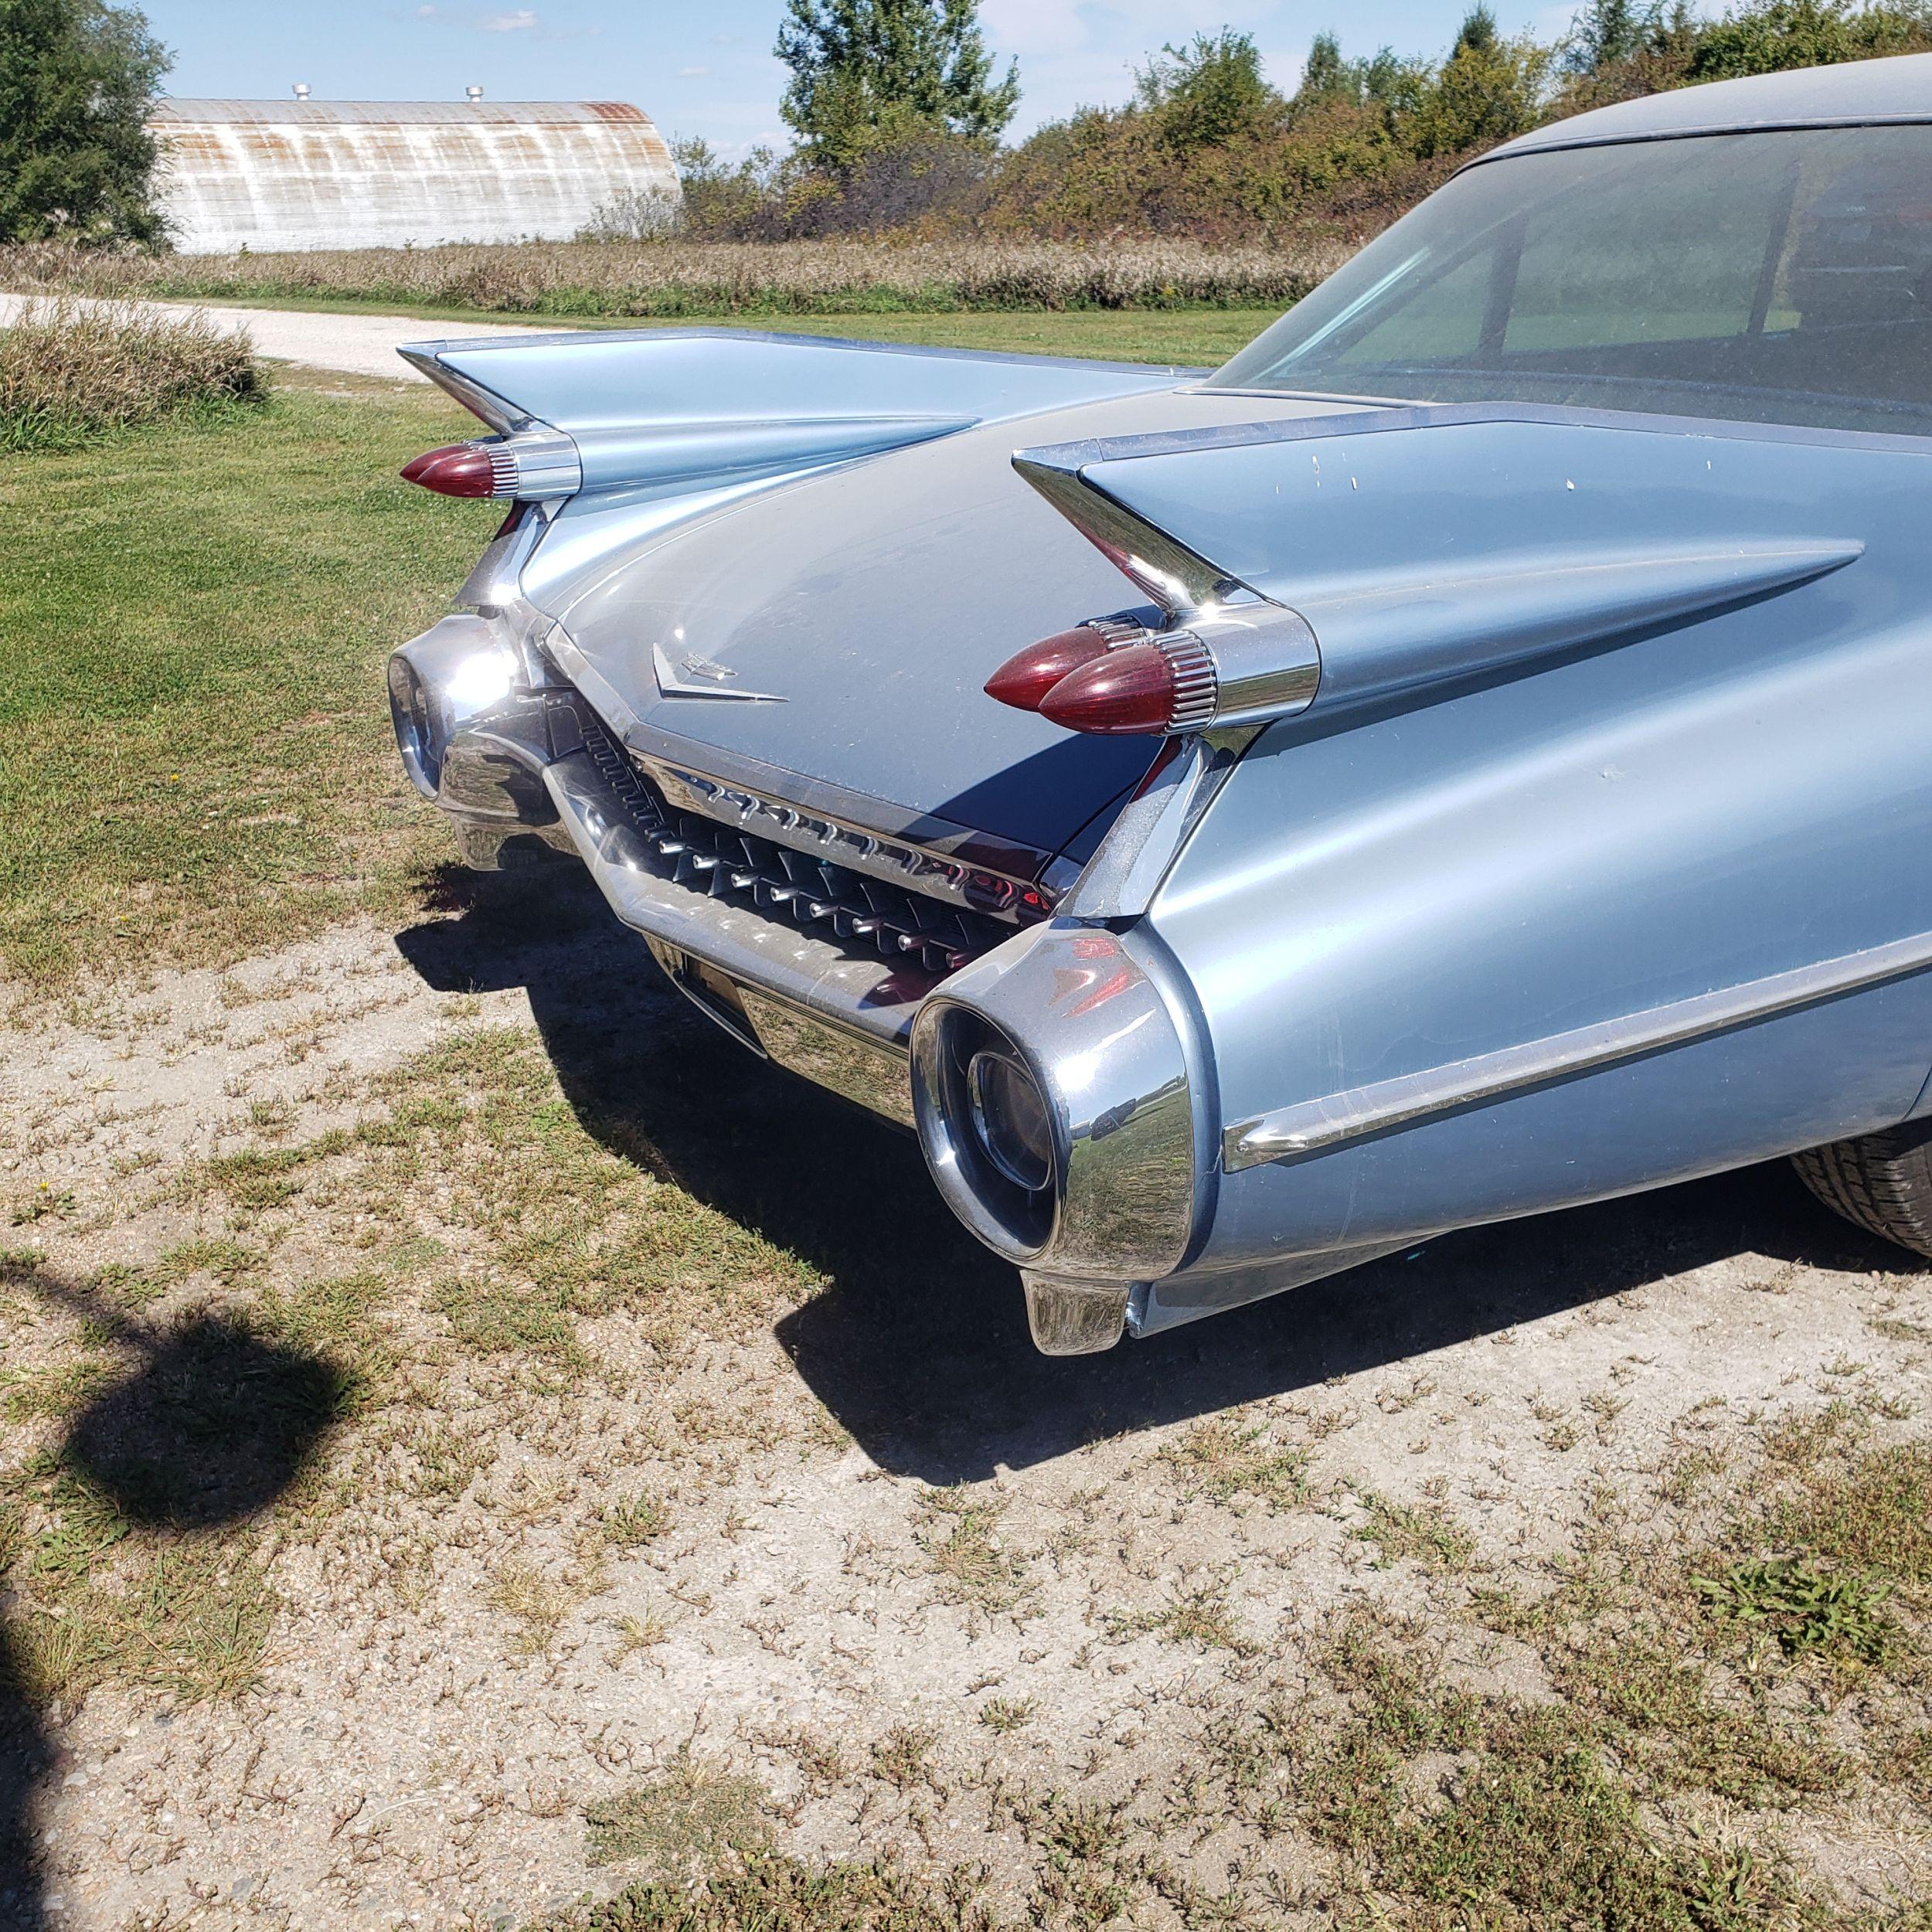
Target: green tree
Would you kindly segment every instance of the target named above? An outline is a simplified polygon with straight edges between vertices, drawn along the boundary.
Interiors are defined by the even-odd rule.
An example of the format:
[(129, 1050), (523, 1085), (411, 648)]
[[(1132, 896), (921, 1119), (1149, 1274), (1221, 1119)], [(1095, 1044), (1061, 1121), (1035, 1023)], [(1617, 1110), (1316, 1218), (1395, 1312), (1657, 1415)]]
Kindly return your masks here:
[(61, 236), (87, 241), (162, 239), (163, 225), (150, 197), (157, 149), (145, 123), (157, 88), (172, 61), (139, 12), (92, 0), (0, 0), (0, 241)]
[(1411, 104), (1418, 83), (1425, 70), (1422, 63), (1399, 57), (1386, 46), (1369, 59), (1345, 60), (1335, 36), (1325, 32), (1315, 36), (1305, 64), (1301, 81), (1291, 105), (1297, 117), (1304, 117), (1309, 111), (1335, 104), (1378, 107), (1393, 114)]
[(1259, 133), (1280, 120), (1284, 104), (1262, 75), (1260, 56), (1251, 36), (1224, 27), (1218, 35), (1199, 34), (1184, 48), (1168, 44), (1136, 76), (1138, 104), (1158, 117), (1163, 139), (1182, 151), (1202, 146), (1222, 145), (1241, 137)]
[(781, 111), (806, 145), (813, 162), (836, 170), (849, 170), (884, 146), (944, 135), (990, 144), (1011, 121), (1020, 94), (1016, 65), (997, 80), (977, 22), (977, 0), (789, 0), (774, 51), (792, 71)]
[(1932, 43), (1932, 24), (1923, 6), (1909, 4), (1856, 7), (1848, 0), (1756, 0), (1756, 3), (1733, 6), (1721, 19), (1701, 26), (1689, 59), (1686, 77), (1695, 83), (1923, 50)]
[(1406, 136), (1415, 153), (1426, 158), (1506, 140), (1533, 127), (1542, 116), (1543, 94), (1552, 63), (1551, 52), (1527, 36), (1512, 41), (1502, 39), (1488, 5), (1478, 3), (1465, 17), (1450, 56), (1433, 80), (1419, 88)]

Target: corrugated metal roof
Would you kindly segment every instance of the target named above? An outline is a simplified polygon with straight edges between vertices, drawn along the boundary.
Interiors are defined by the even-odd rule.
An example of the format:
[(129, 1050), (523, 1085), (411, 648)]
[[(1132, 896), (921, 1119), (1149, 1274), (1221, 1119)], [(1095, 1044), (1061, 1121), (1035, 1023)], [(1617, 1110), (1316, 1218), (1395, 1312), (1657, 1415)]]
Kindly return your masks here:
[(341, 124), (558, 125), (590, 123), (648, 123), (648, 117), (632, 104), (618, 102), (468, 102), (269, 100), (166, 98), (155, 103), (148, 116), (151, 124), (200, 124), (301, 126)]

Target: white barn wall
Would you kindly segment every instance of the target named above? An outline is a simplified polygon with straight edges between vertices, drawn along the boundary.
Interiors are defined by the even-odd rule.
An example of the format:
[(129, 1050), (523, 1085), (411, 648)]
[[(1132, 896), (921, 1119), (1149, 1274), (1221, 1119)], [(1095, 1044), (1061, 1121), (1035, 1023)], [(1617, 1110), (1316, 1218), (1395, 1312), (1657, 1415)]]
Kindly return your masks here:
[(623, 103), (266, 102), (170, 100), (157, 104), (148, 124), (161, 145), (158, 193), (177, 247), (188, 253), (323, 250), (571, 237), (600, 206), (623, 192), (679, 192), (676, 172), (664, 138), (641, 111)]

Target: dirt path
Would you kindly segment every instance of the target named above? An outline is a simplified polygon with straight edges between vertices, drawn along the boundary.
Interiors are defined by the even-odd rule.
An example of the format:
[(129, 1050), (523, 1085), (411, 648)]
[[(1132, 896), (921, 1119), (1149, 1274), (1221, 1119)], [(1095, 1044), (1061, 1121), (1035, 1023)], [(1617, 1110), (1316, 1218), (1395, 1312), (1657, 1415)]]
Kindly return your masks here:
[[(547, 325), (434, 322), (410, 318), (274, 310), (201, 303), (142, 302), (131, 306), (158, 314), (199, 312), (219, 328), (247, 332), (261, 356), (315, 368), (414, 381), (427, 381), (396, 354), (400, 345), (427, 341), (520, 337), (541, 332)], [(37, 297), (0, 292), (0, 327), (7, 326)]]
[[(13, 1221), (0, 1297), (7, 1366), (0, 1504), (26, 1553), (0, 1651), (31, 1733), (0, 1789), (37, 1848), (0, 1922), (82, 1928), (519, 1925), (565, 1901), (747, 1855), (888, 1864), (919, 1876), (920, 1926), (961, 1925), (938, 1881), (985, 1868), (981, 1903), (1051, 1927), (1325, 1924), (1379, 1883), (1396, 1919), (1439, 1878), (1446, 1817), (1483, 1836), (1485, 1793), (1532, 1750), (1543, 1803), (1587, 1742), (1644, 1798), (1628, 1817), (1600, 1794), (1536, 1828), (1595, 1833), (1582, 1850), (1630, 1886), (1801, 1883), (1849, 1911), (1932, 1890), (1923, 1818), (1877, 1770), (1818, 1788), (1803, 1767), (1925, 1729), (1908, 1676), (1859, 1664), (1856, 1698), (1703, 1624), (1681, 1565), (1728, 1562), (1726, 1522), (1762, 1485), (1832, 1481), (1921, 1437), (1932, 1377), (1928, 1279), (1828, 1219), (1775, 1169), (1456, 1241), (1105, 1359), (1046, 1362), (1027, 1349), (1015, 1286), (936, 1206), (911, 1145), (749, 1059), (675, 1000), (594, 906), (486, 884), (464, 911), (400, 935), (349, 929), (240, 968), (15, 1005), (0, 1082), (0, 1204)], [(1739, 1692), (1672, 1702), (1623, 1681), (1655, 1641)], [(1514, 1895), (1529, 1923), (1596, 1923), (1537, 1843)], [(1584, 1572), (1602, 1586), (1568, 1621), (1536, 1621)]]

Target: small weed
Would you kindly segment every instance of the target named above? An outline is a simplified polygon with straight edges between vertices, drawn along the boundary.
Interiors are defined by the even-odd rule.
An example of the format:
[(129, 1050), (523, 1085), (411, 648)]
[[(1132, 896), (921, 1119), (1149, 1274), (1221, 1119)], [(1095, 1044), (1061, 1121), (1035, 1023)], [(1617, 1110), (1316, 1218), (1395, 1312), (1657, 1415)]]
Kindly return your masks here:
[(604, 1536), (613, 1546), (624, 1549), (641, 1548), (667, 1532), (673, 1520), (671, 1506), (663, 1497), (648, 1489), (611, 1503), (603, 1510), (600, 1520)]
[(529, 1655), (546, 1653), (575, 1603), (572, 1593), (546, 1577), (533, 1566), (520, 1560), (505, 1563), (497, 1573), (487, 1600), (517, 1624), (512, 1648), (519, 1654)]
[(1022, 1730), (1032, 1723), (1037, 1712), (1037, 1700), (1031, 1699), (1019, 1699), (993, 1697), (981, 1707), (978, 1720), (985, 1728), (997, 1735), (1005, 1735)]
[(1278, 1512), (1304, 1502), (1308, 1493), (1307, 1451), (1271, 1441), (1264, 1427), (1243, 1428), (1224, 1416), (1197, 1423), (1189, 1430), (1179, 1444), (1164, 1448), (1161, 1455), (1188, 1484), (1188, 1494), (1226, 1505), (1242, 1496), (1251, 1497)]
[(929, 1781), (930, 1762), (938, 1741), (937, 1732), (925, 1726), (899, 1726), (893, 1727), (870, 1747), (870, 1763), (874, 1774), (902, 1791)]
[(992, 1614), (1012, 1613), (1026, 1603), (1035, 1593), (1025, 1560), (1004, 1549), (994, 1535), (1005, 1506), (995, 1499), (975, 1499), (959, 1488), (930, 1491), (920, 1499), (920, 1519), (917, 1533), (940, 1600)]
[(595, 1866), (646, 1859), (668, 1876), (687, 1876), (711, 1864), (727, 1851), (753, 1849), (765, 1835), (760, 1811), (768, 1795), (756, 1780), (706, 1765), (682, 1751), (665, 1772), (586, 1808), (587, 1849), (589, 1862)]
[(1406, 1505), (1359, 1487), (1355, 1492), (1364, 1512), (1364, 1520), (1352, 1527), (1352, 1534), (1376, 1546), (1380, 1553), (1376, 1567), (1386, 1567), (1399, 1560), (1408, 1558), (1432, 1574), (1455, 1573), (1468, 1569), (1475, 1556), (1474, 1539), (1446, 1509), (1435, 1504)]
[(1856, 1576), (1824, 1571), (1797, 1557), (1741, 1560), (1715, 1576), (1694, 1576), (1691, 1583), (1706, 1604), (1721, 1619), (1772, 1635), (1787, 1657), (1820, 1651), (1853, 1655), (1867, 1662), (1877, 1662), (1886, 1648), (1892, 1626), (1879, 1609), (1886, 1592)]
[(1113, 1614), (1107, 1621), (1110, 1634), (1123, 1638), (1151, 1633), (1164, 1641), (1206, 1650), (1225, 1650), (1239, 1655), (1253, 1655), (1257, 1646), (1242, 1631), (1229, 1598), (1226, 1579), (1216, 1578), (1194, 1587), (1176, 1586), (1163, 1604), (1150, 1611)]

